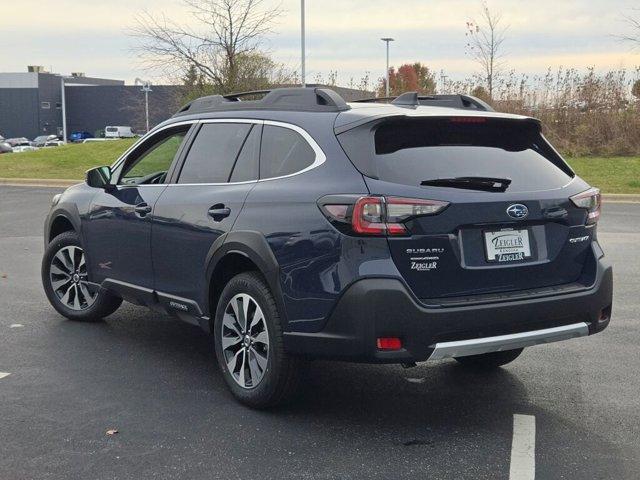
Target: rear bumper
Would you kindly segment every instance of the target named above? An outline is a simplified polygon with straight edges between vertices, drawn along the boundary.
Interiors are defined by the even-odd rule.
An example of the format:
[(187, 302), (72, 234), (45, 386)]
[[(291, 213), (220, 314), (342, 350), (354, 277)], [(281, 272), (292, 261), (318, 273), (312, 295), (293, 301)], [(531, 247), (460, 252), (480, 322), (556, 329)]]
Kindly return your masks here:
[[(521, 294), (514, 301), (503, 295), (499, 301), (474, 305), (429, 307), (418, 302), (399, 279), (387, 278), (369, 278), (354, 282), (341, 297), (321, 332), (284, 332), (285, 347), (288, 352), (305, 356), (374, 363), (405, 363), (513, 349), (597, 333), (608, 326), (612, 302), (612, 268), (602, 257), (597, 264), (596, 281), (592, 287), (568, 293), (558, 288), (559, 293), (523, 299)], [(375, 340), (380, 337), (400, 337), (403, 349), (395, 351), (382, 351), (377, 349)]]

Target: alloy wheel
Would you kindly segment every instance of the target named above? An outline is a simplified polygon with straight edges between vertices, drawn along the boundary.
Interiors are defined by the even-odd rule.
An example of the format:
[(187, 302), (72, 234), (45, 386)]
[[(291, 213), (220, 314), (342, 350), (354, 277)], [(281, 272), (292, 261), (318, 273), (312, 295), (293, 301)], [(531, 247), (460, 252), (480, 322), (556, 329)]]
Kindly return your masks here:
[(230, 300), (225, 309), (222, 324), (221, 340), (223, 356), (230, 374), (237, 384), (246, 389), (255, 388), (260, 382), (264, 376), (268, 362), (269, 340), (267, 325), (263, 312), (254, 298), (247, 294), (242, 293), (236, 295)]
[(55, 294), (62, 304), (66, 307), (72, 310), (79, 311), (89, 308), (94, 302), (97, 296), (97, 290), (89, 283), (88, 278), (84, 251), (80, 247), (74, 246), (66, 246), (57, 251), (51, 260), (50, 269), (50, 280), (51, 286)]

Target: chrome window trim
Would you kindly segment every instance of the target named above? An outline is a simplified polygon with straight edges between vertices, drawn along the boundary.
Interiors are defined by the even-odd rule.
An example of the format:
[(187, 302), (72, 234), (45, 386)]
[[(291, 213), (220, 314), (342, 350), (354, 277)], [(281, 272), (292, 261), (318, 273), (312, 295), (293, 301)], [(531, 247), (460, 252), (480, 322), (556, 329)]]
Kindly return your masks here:
[(121, 155), (121, 156), (111, 167), (112, 171), (119, 167), (125, 161), (127, 157), (135, 148), (149, 137), (166, 129), (183, 125), (221, 123), (248, 123), (275, 126), (289, 129), (294, 131), (301, 135), (315, 153), (315, 158), (312, 164), (297, 172), (281, 176), (268, 178), (237, 182), (209, 183), (186, 183), (127, 185), (119, 185), (117, 186), (130, 187), (167, 186), (215, 186), (238, 185), (256, 183), (276, 180), (293, 177), (314, 169), (323, 164), (326, 160), (326, 156), (321, 148), (309, 133), (304, 129), (296, 125), (284, 122), (258, 119), (234, 118), (217, 118), (213, 119), (202, 119), (178, 122), (167, 125), (157, 129), (152, 130), (142, 137)]
[(264, 125), (276, 126), (289, 129), (297, 132), (303, 137), (315, 152), (315, 159), (313, 163), (307, 167), (297, 172), (281, 176), (262, 179), (258, 179), (259, 182), (277, 180), (296, 176), (316, 168), (323, 164), (326, 160), (326, 156), (321, 148), (309, 133), (299, 126), (283, 122), (267, 120), (265, 120)]
[[(257, 183), (260, 181), (258, 180), (252, 180), (248, 181), (236, 182), (212, 183), (182, 183), (164, 184), (170, 187), (189, 186), (222, 186), (239, 185)], [(139, 186), (145, 186), (144, 184)]]

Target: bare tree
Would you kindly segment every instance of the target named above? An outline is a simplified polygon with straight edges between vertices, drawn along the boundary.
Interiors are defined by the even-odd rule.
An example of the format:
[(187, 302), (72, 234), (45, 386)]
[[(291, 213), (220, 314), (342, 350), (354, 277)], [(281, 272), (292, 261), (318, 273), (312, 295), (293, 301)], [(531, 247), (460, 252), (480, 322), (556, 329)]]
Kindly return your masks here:
[[(626, 24), (630, 27), (630, 32), (626, 34), (621, 35), (617, 35), (617, 38), (630, 43), (634, 49), (640, 48), (640, 15), (636, 17), (630, 14), (628, 15), (623, 15), (624, 20)], [(636, 13), (640, 14), (640, 9), (633, 9)]]
[(135, 24), (130, 33), (139, 41), (135, 49), (138, 53), (145, 67), (157, 70), (166, 76), (177, 77), (194, 68), (206, 82), (212, 84), (216, 91), (227, 92), (236, 89), (249, 72), (246, 70), (265, 70), (256, 67), (256, 61), (262, 59), (268, 62), (263, 67), (278, 67), (260, 48), (266, 35), (271, 32), (274, 21), (282, 13), (279, 7), (271, 9), (266, 8), (265, 0), (182, 0), (191, 11), (196, 27), (190, 27), (178, 24), (164, 14), (156, 15), (146, 12), (135, 17)]
[(474, 61), (481, 67), (486, 84), (489, 96), (492, 98), (496, 79), (500, 74), (503, 63), (504, 52), (502, 47), (505, 40), (505, 34), (508, 27), (502, 26), (502, 14), (490, 10), (486, 1), (482, 1), (482, 9), (481, 18), (479, 22), (472, 20), (466, 22), (467, 51)]

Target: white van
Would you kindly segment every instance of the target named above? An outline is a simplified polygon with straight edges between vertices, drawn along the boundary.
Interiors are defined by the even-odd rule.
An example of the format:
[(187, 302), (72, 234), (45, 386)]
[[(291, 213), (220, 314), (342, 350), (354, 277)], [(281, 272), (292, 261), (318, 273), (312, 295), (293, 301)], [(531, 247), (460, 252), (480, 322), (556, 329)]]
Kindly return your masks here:
[(105, 126), (105, 138), (131, 138), (135, 136), (130, 126)]

